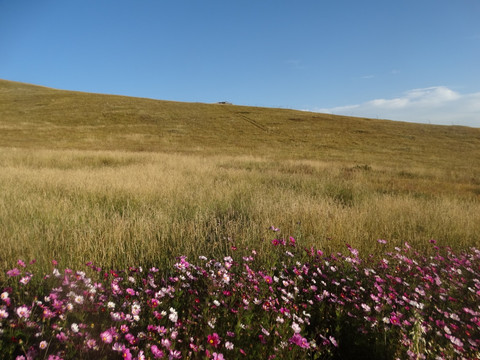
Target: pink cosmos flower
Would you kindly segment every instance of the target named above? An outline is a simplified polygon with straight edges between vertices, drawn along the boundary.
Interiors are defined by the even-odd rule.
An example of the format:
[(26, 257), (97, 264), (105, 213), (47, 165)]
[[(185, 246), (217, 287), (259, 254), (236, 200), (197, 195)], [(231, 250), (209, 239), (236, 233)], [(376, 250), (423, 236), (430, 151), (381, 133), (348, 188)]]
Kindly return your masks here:
[(56, 355), (49, 355), (48, 360), (63, 360), (62, 358)]
[(158, 359), (163, 357), (164, 355), (163, 351), (160, 349), (159, 349), (157, 345), (152, 345), (150, 348), (151, 351), (155, 359)]
[(216, 333), (212, 333), (214, 334), (208, 335), (207, 340), (209, 344), (216, 348), (220, 343), (220, 338), (218, 334)]
[(289, 237), (290, 243), (291, 246), (295, 246), (296, 242), (296, 240), (292, 237), (291, 236)]
[(166, 348), (167, 349), (169, 349), (171, 345), (171, 343), (169, 339), (162, 339), (161, 342), (162, 346)]
[(137, 295), (136, 294), (135, 290), (131, 289), (132, 288), (127, 288), (126, 291), (129, 295), (133, 296)]
[(108, 344), (112, 343), (113, 339), (113, 335), (111, 331), (110, 330), (106, 330), (100, 334), (100, 336), (103, 342)]
[(396, 315), (392, 315), (390, 318), (390, 322), (393, 326), (394, 325), (400, 326), (400, 320)]
[(122, 346), (122, 355), (123, 359), (128, 360), (132, 360), (132, 358), (133, 358), (131, 353), (129, 349), (124, 346)]
[(213, 354), (213, 360), (224, 360), (224, 357), (222, 353), (217, 354), (215, 351)]
[(5, 309), (0, 309), (0, 319), (3, 319), (8, 318), (9, 314), (8, 313)]
[(177, 350), (170, 350), (169, 357), (169, 359), (180, 359), (181, 357), (181, 352)]
[(338, 347), (337, 341), (336, 340), (333, 336), (329, 336), (329, 339), (333, 346)]
[(300, 335), (298, 334), (294, 334), (289, 340), (289, 342), (298, 346), (302, 348), (309, 348), (310, 345), (309, 344), (306, 338), (304, 338)]
[(60, 333), (56, 335), (56, 337), (60, 342), (64, 342), (68, 340), (68, 338), (64, 332), (60, 332)]
[(128, 332), (125, 336), (125, 338), (129, 343), (133, 345), (134, 343), (135, 345), (136, 340), (135, 336), (133, 334), (129, 333)]
[(29, 318), (30, 314), (30, 311), (27, 306), (21, 306), (16, 309), (16, 312), (19, 318)]
[(10, 277), (14, 277), (20, 275), (20, 271), (16, 268), (9, 270), (6, 274)]

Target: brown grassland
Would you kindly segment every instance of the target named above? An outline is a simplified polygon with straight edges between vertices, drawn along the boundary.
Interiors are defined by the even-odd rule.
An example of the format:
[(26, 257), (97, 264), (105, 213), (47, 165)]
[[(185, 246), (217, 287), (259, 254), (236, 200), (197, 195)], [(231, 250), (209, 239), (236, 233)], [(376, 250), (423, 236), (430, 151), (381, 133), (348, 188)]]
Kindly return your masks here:
[(7, 270), (20, 258), (26, 260), (36, 259), (46, 270), (54, 257), (64, 266), (78, 268), (88, 261), (116, 269), (139, 265), (163, 267), (173, 263), (176, 256), (223, 256), (235, 245), (241, 251), (255, 248), (265, 262), (273, 262), (266, 243), (275, 235), (267, 229), (273, 224), (281, 229), (279, 236), (295, 236), (303, 247), (315, 246), (327, 252), (344, 251), (345, 242), (357, 248), (364, 254), (377, 252), (377, 239), (387, 239), (391, 248), (407, 241), (414, 247), (425, 249), (430, 238), (457, 249), (478, 245), (480, 232), (480, 128), (426, 125), (330, 115), (290, 110), (214, 104), (183, 103), (65, 91), (0, 80), (0, 270)]

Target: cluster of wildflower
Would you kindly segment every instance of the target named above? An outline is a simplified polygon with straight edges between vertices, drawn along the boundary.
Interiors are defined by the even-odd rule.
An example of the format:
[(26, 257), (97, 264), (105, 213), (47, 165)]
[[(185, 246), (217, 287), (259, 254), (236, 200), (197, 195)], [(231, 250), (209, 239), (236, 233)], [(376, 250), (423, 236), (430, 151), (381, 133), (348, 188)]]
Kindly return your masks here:
[(327, 256), (317, 249), (301, 249), (293, 237), (272, 240), (272, 251), (277, 252), (282, 260), (274, 267), (266, 268), (258, 262), (254, 249), (242, 257), (233, 246), (230, 255), (218, 260), (201, 256), (194, 263), (183, 256), (179, 257), (168, 276), (160, 276), (159, 269), (130, 268), (124, 271), (104, 271), (90, 263), (85, 271), (59, 270), (55, 261), (52, 273), (34, 282), (33, 263), (18, 262), (18, 267), (6, 272), (7, 278), (1, 291), (0, 308), (0, 346), (2, 353), (14, 359), (153, 359), (208, 358), (212, 359), (273, 358), (343, 357), (364, 352), (371, 355), (388, 354), (392, 357), (416, 359), (433, 358), (475, 358), (480, 356), (480, 250), (474, 249), (460, 254), (434, 246), (436, 254), (428, 257), (414, 250), (407, 244), (376, 261), (372, 256), (361, 260), (357, 250), (347, 245), (348, 254), (337, 253)]

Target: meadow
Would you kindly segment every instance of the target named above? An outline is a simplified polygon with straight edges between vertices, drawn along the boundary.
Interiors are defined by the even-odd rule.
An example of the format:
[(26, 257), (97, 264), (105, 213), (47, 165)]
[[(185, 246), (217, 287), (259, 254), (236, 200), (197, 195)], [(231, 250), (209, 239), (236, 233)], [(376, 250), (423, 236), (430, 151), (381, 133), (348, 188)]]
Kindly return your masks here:
[[(200, 253), (211, 256), (221, 256), (231, 244), (241, 248), (257, 246), (260, 239), (269, 240), (268, 229), (271, 225), (281, 228), (284, 233), (297, 237), (307, 246), (316, 246), (330, 253), (349, 243), (364, 254), (369, 253), (377, 239), (387, 239), (393, 247), (407, 240), (421, 249), (432, 238), (459, 250), (477, 244), (480, 228), (478, 195), (462, 182), (474, 177), (473, 173), (456, 174), (456, 181), (451, 181), (451, 172), (411, 168), (407, 171), (376, 166), (300, 160), (279, 161), (252, 157), (211, 156), (203, 157), (197, 155), (66, 150), (45, 150), (3, 149), (0, 157), (2, 197), (0, 236), (2, 243), (0, 257), (4, 269), (13, 265), (18, 258), (34, 259), (46, 270), (52, 258), (75, 268), (89, 261), (114, 268), (123, 268), (138, 262), (147, 266), (171, 265), (179, 253), (190, 257)], [(273, 260), (260, 246), (259, 251), (266, 261)]]
[[(480, 231), (480, 129), (403, 123), (384, 120), (354, 118), (281, 109), (269, 109), (230, 105), (181, 103), (63, 91), (0, 80), (0, 280), (16, 314), (24, 306), (33, 311), (32, 299), (22, 295), (21, 286), (9, 270), (34, 260), (35, 271), (26, 274), (30, 295), (47, 296), (56, 287), (40, 274), (51, 274), (53, 260), (57, 269), (68, 269), (66, 278), (80, 270), (77, 280), (83, 283), (86, 264), (117, 273), (133, 268), (153, 269), (168, 279), (180, 258), (195, 259), (202, 255), (216, 263), (228, 256), (237, 256), (238, 262), (255, 250), (255, 261), (262, 278), (285, 264), (285, 253), (272, 250), (272, 238), (295, 238), (301, 249), (314, 249), (324, 254), (319, 266), (346, 249), (355, 249), (365, 264), (374, 264), (398, 252), (407, 243), (417, 251), (418, 260), (439, 256), (431, 241), (441, 248), (449, 247), (448, 260), (467, 257), (475, 263)], [(339, 319), (353, 309), (347, 306), (336, 315), (334, 308), (325, 311), (330, 336), (340, 336)], [(56, 314), (63, 323), (54, 326), (54, 330), (75, 323), (88, 324), (75, 316), (60, 316), (63, 310)], [(392, 358), (396, 352), (379, 339), (378, 358)], [(408, 314), (411, 326), (420, 326), (431, 313)], [(459, 281), (452, 291), (462, 292), (476, 282)], [(249, 290), (242, 265), (234, 275)], [(400, 310), (390, 305), (381, 317), (390, 319)], [(471, 306), (478, 298), (464, 296), (464, 307), (477, 314)], [(105, 318), (94, 332), (97, 337), (110, 326)], [(28, 324), (20, 323), (22, 341), (31, 341), (27, 334)], [(209, 276), (217, 290), (205, 295), (205, 302), (220, 291), (214, 277)], [(338, 276), (330, 274), (327, 282), (339, 282), (346, 273), (339, 272)], [(457, 356), (459, 348), (445, 350), (446, 358)], [(407, 326), (404, 331), (395, 332), (399, 337), (414, 330)], [(22, 347), (17, 343), (10, 351), (17, 355)], [(104, 294), (114, 302), (123, 301), (112, 294)], [(354, 302), (357, 307), (367, 303), (359, 297)], [(320, 351), (319, 359), (336, 353)], [(192, 306), (179, 300), (173, 306)], [(314, 293), (300, 304), (315, 300)], [(321, 330), (312, 326), (308, 336)], [(302, 349), (301, 338), (292, 340)], [(416, 355), (423, 351), (417, 341)], [(350, 280), (355, 271), (346, 269)], [(4, 321), (16, 324), (11, 316)], [(142, 301), (152, 301), (150, 293)], [(48, 336), (57, 338), (60, 330)], [(103, 351), (98, 358), (109, 357)], [(103, 298), (94, 301), (106, 304)], [(8, 311), (5, 303), (0, 310)]]

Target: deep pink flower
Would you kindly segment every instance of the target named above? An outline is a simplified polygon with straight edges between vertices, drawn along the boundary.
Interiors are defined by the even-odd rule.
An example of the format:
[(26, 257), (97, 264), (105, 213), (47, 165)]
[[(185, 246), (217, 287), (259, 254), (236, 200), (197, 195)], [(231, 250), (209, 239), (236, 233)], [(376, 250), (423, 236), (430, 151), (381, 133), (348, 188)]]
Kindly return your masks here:
[(295, 246), (296, 242), (296, 240), (292, 237), (291, 236), (289, 237), (290, 243), (291, 246)]
[(220, 338), (218, 334), (216, 333), (212, 333), (214, 334), (208, 335), (207, 340), (209, 344), (216, 348), (220, 343)]
[(393, 326), (394, 325), (400, 326), (400, 320), (396, 315), (392, 315), (390, 318), (390, 322)]
[(310, 346), (306, 338), (304, 338), (299, 334), (294, 334), (289, 340), (289, 342), (298, 346), (302, 348), (309, 348)]
[(122, 346), (122, 355), (123, 359), (128, 360), (132, 360), (132, 358), (133, 358), (131, 353), (129, 349), (124, 346)]
[(128, 332), (125, 336), (125, 338), (129, 343), (133, 345), (134, 343), (135, 345), (136, 340), (135, 336), (133, 334), (129, 333)]

